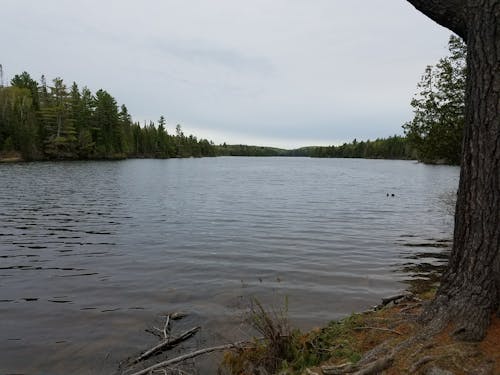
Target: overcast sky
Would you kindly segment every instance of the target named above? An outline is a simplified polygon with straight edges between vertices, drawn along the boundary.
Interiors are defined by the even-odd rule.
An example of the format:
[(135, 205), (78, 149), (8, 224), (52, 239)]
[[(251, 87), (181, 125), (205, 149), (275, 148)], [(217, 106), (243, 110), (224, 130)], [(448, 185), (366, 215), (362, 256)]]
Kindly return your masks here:
[(335, 144), (354, 139), (371, 139), (402, 133), (401, 125), (411, 118), (410, 101), (424, 68), (446, 54), (449, 31), (433, 23), (404, 0), (138, 0), (70, 0), (2, 0), (0, 4), (0, 62), (4, 67), (7, 79), (25, 70), (37, 79), (44, 73), (49, 80), (60, 75), (69, 85), (74, 81), (95, 91), (100, 88), (107, 90), (121, 103), (126, 104), (134, 120), (157, 120), (161, 114), (166, 116), (169, 131), (179, 122), (185, 131), (221, 143), (242, 143), (289, 147)]

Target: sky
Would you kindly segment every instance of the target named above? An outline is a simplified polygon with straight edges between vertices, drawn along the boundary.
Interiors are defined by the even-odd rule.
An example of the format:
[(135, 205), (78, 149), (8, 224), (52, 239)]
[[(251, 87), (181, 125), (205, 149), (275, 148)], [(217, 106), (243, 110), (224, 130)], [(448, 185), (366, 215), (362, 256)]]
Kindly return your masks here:
[(238, 144), (253, 144), (289, 148), (305, 146), (338, 144), (354, 139), (363, 140), (403, 133), (401, 125), (412, 118), (410, 102), (425, 67), (447, 54), (447, 42), (451, 32), (434, 23), (403, 0), (136, 0), (2, 0), (0, 4), (0, 59), (6, 80), (25, 70), (38, 80), (43, 73), (49, 80), (61, 76), (69, 86), (74, 81), (95, 91), (101, 88), (111, 93), (120, 104), (125, 104), (136, 121), (157, 121), (162, 114), (166, 117), (168, 130), (173, 132), (176, 124), (181, 124), (184, 132), (219, 143)]

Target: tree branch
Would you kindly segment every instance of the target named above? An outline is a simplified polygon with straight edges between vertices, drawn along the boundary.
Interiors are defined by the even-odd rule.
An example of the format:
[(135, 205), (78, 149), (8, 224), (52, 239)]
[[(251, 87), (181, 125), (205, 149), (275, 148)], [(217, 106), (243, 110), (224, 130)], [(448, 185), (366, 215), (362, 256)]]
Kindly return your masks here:
[(133, 361), (137, 363), (149, 357), (159, 351), (174, 347), (179, 343), (186, 340), (192, 336), (202, 328), (200, 327), (195, 327), (185, 332), (179, 336), (172, 339), (170, 339), (166, 336), (165, 340), (156, 345), (150, 349), (141, 354), (141, 355)]
[(465, 42), (467, 35), (466, 16), (467, 0), (406, 0), (410, 3), (417, 9), (439, 24), (449, 29), (461, 37)]
[(189, 353), (176, 357), (172, 359), (161, 362), (139, 371), (130, 375), (143, 375), (148, 374), (153, 371), (174, 364), (199, 356), (203, 354), (210, 353), (216, 351), (221, 351), (231, 349), (249, 343), (247, 342), (243, 341), (238, 343), (222, 345), (208, 348), (202, 349)]

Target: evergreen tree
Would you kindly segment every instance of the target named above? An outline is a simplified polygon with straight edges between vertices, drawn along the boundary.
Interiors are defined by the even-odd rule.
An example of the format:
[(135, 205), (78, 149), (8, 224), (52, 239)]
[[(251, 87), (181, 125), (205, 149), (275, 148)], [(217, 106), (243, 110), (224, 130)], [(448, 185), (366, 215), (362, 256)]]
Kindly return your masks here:
[(44, 151), (50, 157), (58, 158), (62, 157), (64, 158), (71, 157), (74, 153), (76, 145), (76, 140), (74, 124), (74, 120), (71, 115), (71, 101), (66, 86), (61, 78), (55, 78), (53, 81), (54, 86), (50, 87), (50, 92), (45, 97), (46, 102), (40, 109), (40, 115), (43, 120), (45, 137), (44, 141), (45, 145)]
[(121, 132), (119, 126), (119, 118), (117, 105), (116, 101), (109, 93), (101, 89), (96, 92), (94, 116), (95, 127), (96, 131), (95, 135), (95, 139), (99, 156), (104, 157), (113, 155), (115, 153), (122, 153), (122, 141)]
[(413, 99), (411, 104), (414, 109), (414, 119), (403, 126), (409, 141), (417, 150), (419, 159), (430, 162), (438, 160), (444, 160), (449, 163), (458, 164), (460, 160), (462, 137), (464, 122), (466, 65), (465, 61), (466, 53), (466, 46), (460, 38), (452, 35), (449, 41), (449, 47), (450, 55), (441, 59), (435, 67), (428, 66), (418, 86), (420, 91)]
[(28, 89), (30, 91), (32, 100), (33, 106), (35, 110), (39, 110), (38, 86), (37, 82), (26, 72), (22, 72), (21, 74), (15, 75), (11, 81), (11, 85), (16, 87)]
[(41, 78), (39, 85), (26, 71), (12, 78), (11, 87), (0, 87), (0, 153), (21, 153), (24, 159), (72, 159), (142, 157), (154, 157), (159, 158), (215, 155), (215, 146), (207, 141), (200, 141), (194, 136), (186, 137), (178, 124), (175, 136), (168, 135), (165, 118), (161, 116), (157, 128), (153, 121), (141, 128), (138, 122), (134, 124), (126, 106), (121, 105), (119, 110), (116, 100), (106, 91), (100, 90), (94, 95), (86, 86), (80, 92), (77, 83), (72, 84), (69, 91), (61, 78), (53, 79), (53, 86), (48, 86), (45, 77)]

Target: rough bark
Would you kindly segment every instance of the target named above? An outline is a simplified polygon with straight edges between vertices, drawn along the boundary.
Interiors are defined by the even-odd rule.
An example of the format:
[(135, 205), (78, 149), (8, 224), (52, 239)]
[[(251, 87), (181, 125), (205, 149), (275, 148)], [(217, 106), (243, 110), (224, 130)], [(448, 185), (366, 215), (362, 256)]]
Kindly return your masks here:
[(463, 25), (468, 48), (467, 65), (466, 117), (460, 178), (455, 217), (454, 241), (449, 263), (436, 297), (424, 314), (424, 318), (439, 326), (452, 322), (455, 328), (454, 334), (462, 340), (480, 340), (484, 337), (492, 315), (499, 307), (500, 295), (500, 0), (428, 1), (407, 0), (432, 19), (460, 34)]

